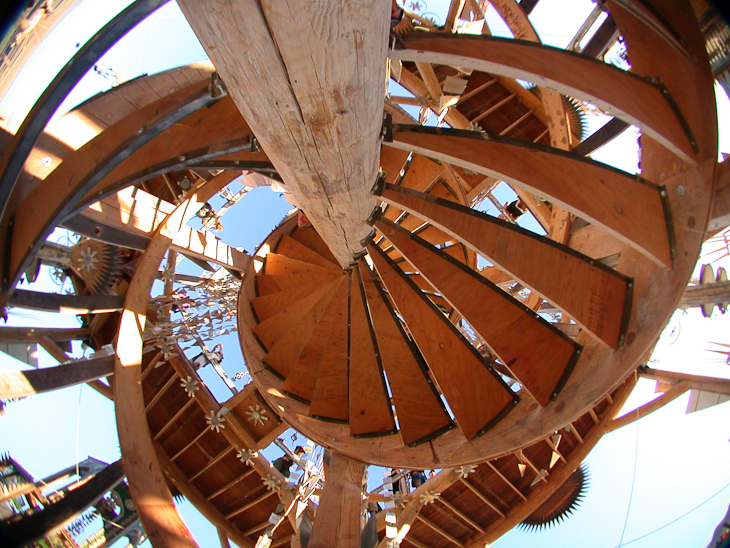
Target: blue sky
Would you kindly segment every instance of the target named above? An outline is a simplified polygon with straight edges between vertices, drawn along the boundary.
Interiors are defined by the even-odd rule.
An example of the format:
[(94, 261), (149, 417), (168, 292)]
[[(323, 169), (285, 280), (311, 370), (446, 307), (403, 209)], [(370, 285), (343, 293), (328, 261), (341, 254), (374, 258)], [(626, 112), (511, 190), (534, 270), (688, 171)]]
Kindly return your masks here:
[[(612, 548), (620, 545), (636, 547), (703, 547), (730, 502), (730, 442), (730, 405), (726, 404), (685, 416), (687, 394), (646, 419), (605, 436), (588, 459), (592, 483), (582, 507), (562, 525), (541, 534), (513, 531), (493, 545), (502, 548), (522, 546)], [(38, 478), (90, 456), (109, 462), (119, 459), (113, 404), (83, 385), (35, 397), (11, 404), (0, 421), (0, 451), (8, 451)], [(136, 28), (99, 62), (124, 76), (131, 77), (206, 59), (205, 54), (173, 2)], [(0, 108), (16, 126), (34, 101), (27, 89), (42, 89), (75, 50), (75, 44), (85, 41), (100, 24), (129, 3), (110, 0), (94, 3), (94, 10), (74, 9), (67, 17), (67, 26), (38, 48), (40, 54), (25, 74), (29, 75), (0, 100)], [(675, 314), (673, 326), (680, 325), (679, 337), (663, 337), (654, 354), (652, 367), (729, 378), (730, 369), (708, 350), (710, 341), (727, 342), (730, 314), (703, 320), (697, 311)], [(284, 200), (267, 188), (253, 190), (223, 221), (222, 240), (252, 251), (290, 208)], [(557, 0), (540, 0), (532, 21), (537, 28), (563, 29), (540, 34), (547, 43), (563, 47), (592, 8), (591, 2), (561, 2)], [(618, 167), (635, 172), (637, 160), (635, 136), (628, 132), (593, 157), (602, 161), (623, 161)], [(181, 510), (201, 547), (218, 544), (216, 530), (185, 503)], [(11, 325), (78, 325), (73, 315), (64, 319), (21, 310), (23, 315), (11, 314)], [(111, 84), (92, 72), (71, 94), (61, 110), (70, 107)], [(242, 361), (235, 336), (227, 336), (224, 368), (231, 374), (241, 369)], [(653, 383), (644, 380), (628, 401), (633, 408), (652, 397)], [(226, 397), (226, 390), (215, 376), (206, 379), (220, 399)], [(429, 0), (427, 11), (444, 14), (446, 3)], [(1, 368), (21, 368), (21, 364), (2, 354)], [(720, 119), (727, 122), (730, 118), (727, 97), (721, 104)], [(372, 471), (371, 485), (381, 482), (379, 470)], [(42, 354), (42, 366), (55, 365), (52, 359)], [(266, 454), (275, 459), (281, 452), (275, 448)], [(561, 24), (557, 25), (553, 14), (560, 14)], [(44, 278), (46, 289), (53, 282)]]

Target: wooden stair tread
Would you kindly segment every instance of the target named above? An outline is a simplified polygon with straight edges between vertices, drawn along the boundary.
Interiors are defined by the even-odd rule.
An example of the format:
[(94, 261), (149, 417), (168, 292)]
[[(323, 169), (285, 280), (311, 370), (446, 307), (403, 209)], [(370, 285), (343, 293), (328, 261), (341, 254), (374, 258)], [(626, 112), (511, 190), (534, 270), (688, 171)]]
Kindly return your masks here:
[(326, 244), (321, 238), (314, 228), (305, 228), (297, 227), (290, 233), (290, 237), (306, 246), (328, 260), (336, 264), (338, 264), (334, 256)]
[[(309, 410), (310, 416), (323, 420), (339, 422), (347, 422), (349, 417), (348, 388), (348, 298), (338, 301), (338, 308), (333, 311), (333, 319), (330, 333), (320, 367)], [(349, 288), (347, 281), (342, 284), (347, 288), (349, 297)]]
[(269, 253), (266, 258), (264, 273), (270, 275), (294, 274), (308, 276), (313, 276), (333, 277), (341, 275), (342, 271), (338, 271), (313, 264), (306, 261), (292, 258), (275, 253)]
[(529, 287), (533, 289), (564, 311), (583, 327), (612, 348), (617, 348), (621, 340), (631, 295), (631, 281), (620, 274), (562, 245), (505, 222), (465, 207), (419, 193), (388, 185), (380, 197), (387, 202), (391, 201), (424, 218), (451, 234)]
[(378, 349), (366, 304), (363, 287), (360, 278), (359, 269), (353, 269), (352, 284), (350, 295), (349, 378), (349, 412), (350, 434), (355, 437), (360, 437), (390, 434), (397, 431), (387, 391), (386, 382), (382, 372)]
[(448, 260), (443, 251), (429, 246), (425, 242), (390, 223), (379, 221), (376, 226), (419, 270), (458, 311), (464, 318), (485, 340), (501, 360), (514, 373), (514, 377), (528, 390), (543, 407), (548, 405), (566, 381), (580, 352), (580, 347), (530, 310), (523, 306), (503, 291), (474, 272)]
[(276, 248), (276, 253), (282, 255), (292, 258), (305, 261), (315, 265), (341, 272), (342, 268), (336, 263), (326, 258), (316, 251), (288, 235), (284, 234), (280, 240)]
[(342, 283), (345, 277), (341, 277), (330, 284), (325, 284), (299, 301), (290, 303), (286, 308), (255, 326), (252, 330), (267, 351), (282, 337), (286, 335), (321, 299), (327, 298), (331, 291), (338, 283)]
[(311, 403), (320, 367), (331, 332), (334, 319), (343, 306), (346, 306), (348, 294), (346, 283), (342, 283), (334, 294), (320, 320), (315, 327), (309, 339), (293, 365), (282, 387), (282, 391), (291, 395), (297, 399), (304, 401), (308, 404)]
[(293, 303), (298, 301), (310, 294), (323, 285), (328, 285), (337, 282), (323, 282), (319, 281), (308, 283), (288, 286), (288, 289), (273, 293), (260, 297), (256, 297), (250, 300), (257, 317), (259, 323), (282, 311)]
[(518, 398), (492, 369), (487, 366), (472, 346), (440, 312), (431, 305), (416, 287), (408, 283), (407, 279), (377, 246), (369, 245), (368, 249), (379, 274), (409, 329), (464, 435), (469, 439), (484, 433), (514, 408)]
[(423, 442), (452, 427), (453, 423), (428, 376), (423, 363), (419, 361), (418, 350), (410, 345), (403, 330), (387, 300), (373, 280), (371, 270), (361, 262), (358, 264), (366, 296), (371, 319), (384, 369), (387, 375), (398, 420), (400, 431), (404, 444), (410, 446)]
[[(547, 199), (608, 231), (613, 235), (640, 251), (660, 265), (671, 268), (670, 244), (660, 187), (643, 181), (629, 174), (591, 160), (548, 147), (492, 136), (488, 138), (464, 136), (462, 132), (449, 135), (440, 130), (438, 134), (421, 132), (420, 125), (418, 132), (397, 131), (393, 139), (409, 149), (427, 151), (441, 159), (508, 182)], [(580, 180), (581, 184), (565, 185), (565, 180)]]
[(256, 292), (257, 296), (264, 296), (272, 294), (278, 292), (282, 291), (282, 287), (286, 286), (280, 286), (271, 276), (267, 276), (262, 274), (256, 274), (255, 276)]

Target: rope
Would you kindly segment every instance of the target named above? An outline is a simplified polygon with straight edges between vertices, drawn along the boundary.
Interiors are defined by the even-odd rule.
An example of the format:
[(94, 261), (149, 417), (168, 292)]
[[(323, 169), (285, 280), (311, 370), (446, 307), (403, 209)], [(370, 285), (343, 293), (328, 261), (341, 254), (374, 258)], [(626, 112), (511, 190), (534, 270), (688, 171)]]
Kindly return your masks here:
[[(623, 541), (627, 526), (633, 499), (636, 475), (638, 456), (639, 432), (639, 407), (638, 404), (635, 410), (636, 414), (636, 430), (635, 449), (633, 470), (632, 477), (629, 500), (624, 523), (618, 547), (623, 546)], [(634, 373), (635, 379), (635, 384), (638, 379), (638, 373), (635, 369)], [(635, 401), (638, 397), (638, 394), (636, 394)]]

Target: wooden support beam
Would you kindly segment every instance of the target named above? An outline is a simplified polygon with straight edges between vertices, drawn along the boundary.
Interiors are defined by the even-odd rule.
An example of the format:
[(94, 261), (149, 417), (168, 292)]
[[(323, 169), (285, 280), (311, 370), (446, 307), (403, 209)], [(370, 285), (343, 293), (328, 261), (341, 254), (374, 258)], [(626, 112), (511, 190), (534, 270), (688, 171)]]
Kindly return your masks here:
[(270, 491), (266, 488), (263, 493), (257, 497), (250, 500), (240, 507), (224, 516), (226, 520), (228, 520), (236, 516), (257, 505), (265, 500), (270, 497), (276, 494), (275, 491)]
[(609, 433), (620, 428), (636, 421), (661, 408), (689, 390), (692, 387), (688, 381), (681, 381), (653, 400), (615, 419), (607, 425), (605, 431)]
[(118, 311), (122, 309), (125, 297), (114, 295), (84, 295), (47, 293), (20, 289), (16, 289), (11, 292), (8, 301), (8, 306), (49, 312), (79, 314), (98, 314)]
[(638, 376), (645, 378), (673, 384), (687, 382), (690, 384), (690, 388), (720, 394), (730, 395), (730, 379), (709, 377), (697, 375), (692, 375), (672, 372), (654, 369), (647, 366), (641, 366), (638, 370)]
[(161, 399), (169, 388), (177, 381), (179, 381), (179, 378), (174, 371), (173, 371), (169, 379), (165, 383), (154, 395), (149, 402), (145, 405), (145, 412), (149, 413), (150, 409)]
[(190, 398), (165, 424), (153, 437), (154, 442), (155, 441), (159, 440), (162, 436), (171, 426), (175, 425), (180, 417), (195, 403), (193, 398)]
[(455, 537), (434, 523), (429, 520), (424, 516), (419, 513), (417, 517), (420, 521), (436, 532), (440, 535), (448, 540), (452, 543), (460, 547), (465, 545)]
[(348, 548), (359, 545), (360, 531), (360, 515), (363, 502), (361, 495), (366, 464), (327, 450), (324, 459), (324, 472), (327, 479), (325, 483), (311, 537), (308, 544), (308, 548)]
[(63, 388), (109, 376), (114, 372), (114, 359), (112, 355), (75, 361), (57, 366), (34, 370), (22, 371), (0, 371), (0, 398), (18, 398)]
[(495, 473), (498, 476), (509, 486), (511, 490), (515, 492), (518, 496), (524, 500), (527, 500), (527, 497), (499, 471), (490, 461), (487, 461), (487, 464)]
[(381, 1), (345, 5), (335, 0), (324, 0), (299, 6), (296, 20), (300, 29), (310, 29), (311, 40), (302, 41), (299, 33), (292, 33), (289, 18), (290, 5), (281, 0), (260, 4), (219, 0), (203, 4), (190, 0), (183, 0), (180, 6), (222, 77), (235, 101), (299, 205), (305, 212), (343, 267), (350, 263), (353, 255), (362, 249), (359, 243), (370, 231), (364, 222), (376, 204), (368, 192), (377, 176), (384, 91), (384, 72), (387, 43), (389, 5)]
[(491, 501), (473, 485), (464, 478), (460, 478), (460, 482), (463, 484), (479, 498), (493, 510), (501, 517), (504, 518), (505, 514)]
[(714, 234), (730, 225), (730, 161), (726, 160), (717, 164), (716, 171), (716, 181), (712, 206), (712, 210), (708, 224), (708, 236)]
[(694, 137), (687, 132), (682, 118), (673, 109), (661, 88), (633, 74), (583, 56), (577, 56), (556, 48), (541, 46), (526, 41), (467, 35), (438, 35), (431, 33), (427, 36), (412, 34), (401, 37), (405, 49), (391, 50), (391, 59), (411, 61), (422, 61), (470, 68), (493, 74), (522, 79), (552, 88), (567, 95), (591, 102), (603, 110), (639, 127), (646, 133), (691, 165), (697, 162)]
[(49, 328), (27, 327), (16, 327), (0, 326), (0, 342), (6, 343), (27, 342), (40, 342), (40, 337), (47, 337), (53, 341), (61, 342), (87, 339), (90, 335), (90, 330), (87, 328)]
[(457, 516), (473, 528), (482, 533), (484, 533), (484, 529), (471, 518), (444, 497), (443, 494), (437, 499), (437, 502), (442, 504), (450, 510)]
[(218, 462), (235, 449), (233, 446), (229, 446), (217, 455), (207, 464), (192, 476), (187, 481), (192, 482), (203, 474), (218, 463)]
[(249, 469), (214, 492), (206, 498), (209, 501), (215, 498), (241, 481), (257, 471), (253, 468), (249, 468)]

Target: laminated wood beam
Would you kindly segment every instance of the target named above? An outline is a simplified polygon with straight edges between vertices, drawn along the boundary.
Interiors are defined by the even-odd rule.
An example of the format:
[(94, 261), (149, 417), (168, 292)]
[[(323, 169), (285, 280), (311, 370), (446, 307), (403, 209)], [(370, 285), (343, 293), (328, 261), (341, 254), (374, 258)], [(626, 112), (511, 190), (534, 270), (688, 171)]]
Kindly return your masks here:
[(79, 360), (53, 367), (23, 371), (0, 371), (0, 398), (19, 398), (63, 388), (109, 376), (113, 373), (114, 365), (113, 355), (83, 360)]
[(180, 1), (181, 8), (226, 84), (236, 103), (299, 205), (306, 213), (341, 265), (345, 268), (362, 248), (359, 243), (369, 232), (365, 221), (376, 204), (367, 191), (377, 176), (383, 101), (385, 95), (384, 76), (388, 27), (388, 5), (379, 1), (345, 5), (335, 0), (322, 0), (302, 5), (297, 12), (297, 28), (306, 30), (310, 40), (301, 41), (301, 33), (291, 33), (289, 4), (282, 0), (260, 3), (217, 0), (203, 4), (190, 0)]
[(353, 437), (365, 437), (392, 434), (397, 432), (380, 359), (380, 354), (370, 316), (366, 307), (366, 299), (359, 268), (353, 270), (350, 298), (349, 365), (349, 400), (350, 432)]
[[(631, 295), (632, 282), (620, 274), (568, 248), (508, 223), (459, 205), (405, 189), (387, 185), (380, 195), (381, 199), (422, 217), (437, 227), (449, 233), (475, 251), (483, 255), (524, 284), (538, 292), (610, 347), (617, 348), (623, 339)], [(575, 287), (581, 287), (583, 291), (576, 291)]]
[(470, 68), (493, 74), (522, 79), (557, 90), (564, 94), (594, 103), (606, 112), (637, 126), (686, 162), (697, 163), (694, 137), (689, 133), (684, 120), (660, 87), (634, 74), (581, 55), (527, 41), (490, 37), (463, 35), (456, 36), (431, 34), (427, 35), (409, 34), (401, 37), (404, 49), (393, 50), (390, 55), (393, 60), (420, 61)]
[(515, 405), (519, 400), (470, 344), (443, 315), (397, 268), (377, 246), (370, 244), (368, 250), (379, 275), (410, 331), (463, 433), (469, 439), (482, 434), (499, 422)]
[(378, 221), (375, 225), (436, 289), (466, 320), (484, 339), (514, 374), (516, 379), (528, 390), (543, 408), (558, 395), (580, 354), (581, 348), (541, 318), (503, 291), (440, 250), (428, 245), (424, 241), (393, 224)]
[[(617, 238), (640, 251), (661, 266), (671, 269), (673, 236), (664, 210), (670, 208), (665, 202), (666, 192), (661, 187), (606, 165), (549, 147), (528, 143), (518, 140), (466, 131), (395, 125), (392, 146), (425, 154), (437, 159), (502, 180), (545, 198), (552, 202), (599, 226)], [(565, 185), (566, 181), (581, 181), (580, 185)]]

